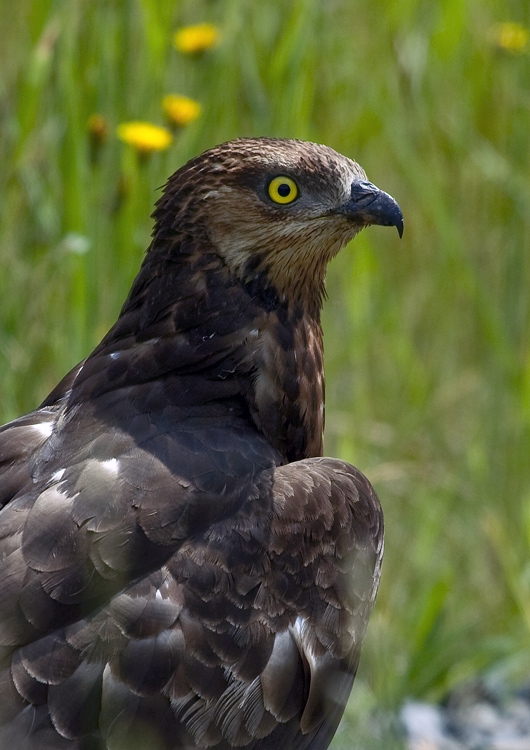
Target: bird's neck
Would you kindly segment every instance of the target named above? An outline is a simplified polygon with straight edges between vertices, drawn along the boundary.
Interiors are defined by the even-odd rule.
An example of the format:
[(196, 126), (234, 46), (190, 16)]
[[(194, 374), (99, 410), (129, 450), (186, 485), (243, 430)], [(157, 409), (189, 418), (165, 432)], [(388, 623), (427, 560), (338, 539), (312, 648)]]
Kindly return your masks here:
[(252, 388), (248, 398), (254, 420), (258, 427), (290, 462), (302, 458), (322, 455), (324, 418), (324, 387), (322, 333), (319, 321), (310, 319), (298, 309), (290, 310), (279, 308), (268, 315), (257, 336), (251, 355), (253, 359), (255, 375), (252, 379)]
[(144, 400), (151, 414), (164, 411), (169, 404), (178, 418), (186, 419), (207, 415), (228, 424), (242, 419), (252, 423), (280, 453), (284, 463), (322, 454), (324, 382), (321, 327), (318, 318), (308, 314), (298, 303), (290, 305), (265, 283), (250, 288), (231, 276), (226, 267), (215, 256), (203, 253), (180, 264), (171, 259), (147, 258), (116, 324), (86, 362), (77, 376), (69, 398), (69, 403), (84, 401), (115, 391), (139, 404)]

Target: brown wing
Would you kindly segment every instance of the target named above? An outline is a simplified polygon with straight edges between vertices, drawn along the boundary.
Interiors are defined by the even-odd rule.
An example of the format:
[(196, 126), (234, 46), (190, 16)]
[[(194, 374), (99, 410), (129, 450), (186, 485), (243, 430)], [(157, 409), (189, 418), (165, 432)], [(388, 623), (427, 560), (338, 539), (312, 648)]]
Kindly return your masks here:
[[(59, 446), (43, 444), (38, 464), (47, 463), (46, 480), (25, 481), (1, 516), (0, 631), (4, 667), (0, 677), (5, 700), (0, 708), (0, 746), (36, 748), (159, 748), (232, 747), (301, 749), (327, 747), (351, 688), (361, 641), (373, 601), (381, 557), (382, 535), (380, 507), (367, 480), (351, 466), (332, 459), (310, 459), (274, 469), (273, 456), (244, 425), (237, 425), (227, 446), (225, 429), (194, 422), (177, 435), (161, 437), (158, 424), (153, 445), (148, 421), (132, 437), (89, 425), (91, 438), (82, 450), (84, 432), (78, 416), (68, 453), (79, 457), (74, 466), (57, 466)], [(49, 431), (47, 411), (38, 422), (11, 425), (9, 431), (29, 430), (28, 436)], [(98, 460), (101, 442), (112, 459)]]

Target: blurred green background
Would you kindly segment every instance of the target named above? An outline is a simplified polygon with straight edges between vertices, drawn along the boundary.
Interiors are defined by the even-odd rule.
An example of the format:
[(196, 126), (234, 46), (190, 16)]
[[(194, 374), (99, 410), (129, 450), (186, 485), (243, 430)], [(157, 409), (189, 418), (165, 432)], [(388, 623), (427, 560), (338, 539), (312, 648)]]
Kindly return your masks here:
[[(411, 697), (438, 701), (455, 685), (481, 673), (517, 683), (527, 679), (530, 659), (530, 331), (530, 64), (528, 3), (491, 0), (381, 0), (376, 4), (355, 0), (187, 0), (84, 0), (0, 3), (0, 412), (3, 422), (35, 407), (68, 369), (87, 354), (114, 321), (148, 244), (152, 206), (166, 177), (191, 156), (223, 140), (242, 135), (290, 136), (323, 142), (358, 160), (374, 182), (397, 198), (407, 221), (404, 238), (378, 227), (365, 232), (330, 265), (325, 315), (327, 398), (326, 453), (352, 461), (373, 480), (386, 512), (387, 543), (382, 585), (366, 641), (359, 678), (334, 747), (394, 747), (380, 716)], [(137, 119), (165, 125), (160, 101), (168, 93), (184, 94), (201, 102), (202, 116), (176, 134), (169, 149), (142, 157), (115, 136), (118, 124)], [(172, 41), (177, 27), (207, 21), (220, 28), (220, 43), (199, 57), (179, 53)], [(89, 134), (86, 122), (96, 113), (104, 118), (108, 134)], [(497, 27), (508, 20), (521, 26)]]

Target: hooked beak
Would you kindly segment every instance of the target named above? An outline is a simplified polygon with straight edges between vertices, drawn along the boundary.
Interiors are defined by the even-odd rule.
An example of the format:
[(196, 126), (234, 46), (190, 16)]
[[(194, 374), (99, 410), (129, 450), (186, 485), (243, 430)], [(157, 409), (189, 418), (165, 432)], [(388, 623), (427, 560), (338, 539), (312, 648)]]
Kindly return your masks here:
[(401, 209), (395, 200), (388, 194), (378, 188), (370, 182), (356, 179), (351, 185), (351, 199), (336, 211), (344, 215), (354, 222), (363, 225), (370, 225), (395, 226), (401, 239), (403, 233), (404, 225)]

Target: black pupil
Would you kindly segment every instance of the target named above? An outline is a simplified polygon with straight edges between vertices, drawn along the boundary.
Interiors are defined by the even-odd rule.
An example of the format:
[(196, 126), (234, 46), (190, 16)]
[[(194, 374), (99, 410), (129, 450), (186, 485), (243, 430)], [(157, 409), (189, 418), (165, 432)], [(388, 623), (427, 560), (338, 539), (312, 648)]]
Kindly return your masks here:
[(277, 191), (278, 189), (278, 194), (282, 197), (288, 197), (291, 191), (291, 187), (286, 183), (283, 183), (278, 186)]

